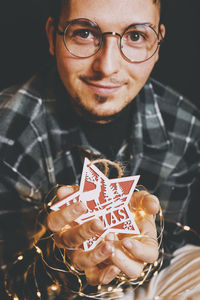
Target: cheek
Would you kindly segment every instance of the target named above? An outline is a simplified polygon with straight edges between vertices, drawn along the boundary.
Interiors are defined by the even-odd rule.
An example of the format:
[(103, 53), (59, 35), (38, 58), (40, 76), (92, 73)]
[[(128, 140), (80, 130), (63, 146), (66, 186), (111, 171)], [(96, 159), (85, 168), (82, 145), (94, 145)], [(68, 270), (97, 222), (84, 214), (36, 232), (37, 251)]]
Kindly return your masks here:
[(64, 48), (63, 42), (58, 41), (56, 44), (56, 60), (58, 71), (61, 77), (66, 76), (70, 76), (70, 74), (72, 75), (77, 72), (80, 66), (81, 65), (77, 63), (77, 59), (70, 54), (65, 47)]
[(145, 62), (136, 64), (130, 64), (129, 72), (129, 76), (134, 80), (138, 82), (139, 83), (140, 81), (142, 85), (148, 78), (151, 73), (156, 62), (156, 58), (155, 57)]

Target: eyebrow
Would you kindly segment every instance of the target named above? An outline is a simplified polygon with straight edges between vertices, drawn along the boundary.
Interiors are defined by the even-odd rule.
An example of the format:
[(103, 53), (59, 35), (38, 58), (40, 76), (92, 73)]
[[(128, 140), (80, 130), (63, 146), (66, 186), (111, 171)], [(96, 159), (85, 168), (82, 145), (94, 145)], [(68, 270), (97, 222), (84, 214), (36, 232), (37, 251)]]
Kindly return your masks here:
[[(100, 29), (102, 32), (101, 28), (97, 22), (86, 18), (86, 19), (82, 17), (82, 18), (79, 18), (70, 20), (64, 22), (64, 26), (63, 27), (64, 29), (71, 23), (76, 20), (80, 20), (80, 24), (82, 23), (82, 24), (86, 23), (88, 20), (88, 23), (91, 22), (97, 25)], [(124, 31), (133, 26), (142, 25), (146, 26), (150, 26), (152, 28), (156, 31), (156, 25), (150, 22), (134, 22), (130, 24), (126, 27), (125, 27), (123, 31)], [(81, 19), (82, 19), (82, 21), (81, 23)]]

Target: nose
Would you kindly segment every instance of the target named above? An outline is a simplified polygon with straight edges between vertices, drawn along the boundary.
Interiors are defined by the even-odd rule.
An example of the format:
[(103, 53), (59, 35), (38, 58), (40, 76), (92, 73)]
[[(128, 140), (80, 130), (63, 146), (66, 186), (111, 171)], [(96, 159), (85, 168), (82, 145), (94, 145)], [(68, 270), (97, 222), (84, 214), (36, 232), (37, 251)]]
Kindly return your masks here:
[(92, 67), (93, 67), (93, 71), (96, 72), (100, 73), (102, 76), (107, 77), (111, 76), (113, 74), (118, 73), (118, 72), (120, 68), (120, 64), (122, 59), (120, 54), (119, 45), (118, 46), (119, 39), (118, 34), (108, 33), (103, 37), (103, 42), (101, 48), (98, 52), (93, 58), (94, 59)]

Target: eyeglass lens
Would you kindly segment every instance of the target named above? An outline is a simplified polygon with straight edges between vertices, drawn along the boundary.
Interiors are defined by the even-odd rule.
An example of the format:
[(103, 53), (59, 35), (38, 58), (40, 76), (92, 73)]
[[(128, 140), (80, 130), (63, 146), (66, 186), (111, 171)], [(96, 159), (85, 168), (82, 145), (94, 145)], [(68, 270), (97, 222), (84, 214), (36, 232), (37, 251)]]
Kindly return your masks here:
[[(93, 55), (98, 52), (103, 42), (103, 37), (107, 34), (102, 34), (101, 30), (97, 24), (89, 20), (85, 19), (78, 19), (71, 22), (66, 28), (64, 32), (64, 39), (65, 45), (68, 50), (71, 54), (75, 56), (84, 58), (89, 57)], [(147, 25), (143, 24), (139, 25), (130, 25), (127, 30), (123, 34), (120, 39), (120, 49), (122, 53), (126, 58), (132, 62), (139, 62), (144, 61), (150, 58), (156, 51), (158, 47), (158, 38), (157, 34), (154, 29)]]

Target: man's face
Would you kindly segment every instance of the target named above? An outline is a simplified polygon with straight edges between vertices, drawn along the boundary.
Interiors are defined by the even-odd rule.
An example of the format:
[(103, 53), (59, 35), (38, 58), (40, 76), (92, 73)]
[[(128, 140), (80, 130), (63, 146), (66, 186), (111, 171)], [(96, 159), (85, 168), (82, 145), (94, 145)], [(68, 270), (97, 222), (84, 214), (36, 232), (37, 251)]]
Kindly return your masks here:
[[(102, 47), (98, 53), (89, 58), (77, 58), (70, 54), (66, 49), (63, 42), (62, 36), (56, 34), (56, 41), (53, 45), (53, 29), (50, 21), (46, 28), (50, 44), (50, 52), (55, 54), (57, 63), (58, 72), (63, 83), (70, 96), (75, 109), (78, 113), (95, 122), (105, 122), (110, 120), (132, 101), (144, 85), (150, 74), (158, 58), (158, 52), (151, 58), (145, 62), (139, 63), (131, 63), (124, 59), (120, 53), (118, 37), (114, 36), (106, 36)], [(68, 21), (79, 18), (86, 18), (97, 23), (102, 32), (116, 32), (122, 34), (125, 29), (131, 24), (135, 23), (150, 24), (158, 33), (159, 15), (159, 7), (150, 0), (70, 0), (63, 9), (61, 15), (58, 28), (63, 31)]]

